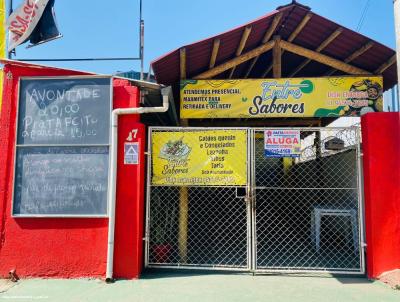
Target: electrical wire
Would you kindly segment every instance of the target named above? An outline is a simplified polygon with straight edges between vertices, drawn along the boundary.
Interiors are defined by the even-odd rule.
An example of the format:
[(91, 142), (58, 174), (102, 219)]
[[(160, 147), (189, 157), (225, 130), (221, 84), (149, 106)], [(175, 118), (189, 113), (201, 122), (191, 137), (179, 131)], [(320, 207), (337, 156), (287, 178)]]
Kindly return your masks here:
[(365, 20), (369, 6), (370, 6), (370, 0), (367, 0), (363, 11), (361, 17), (357, 26), (356, 31), (358, 32), (360, 31), (363, 24)]

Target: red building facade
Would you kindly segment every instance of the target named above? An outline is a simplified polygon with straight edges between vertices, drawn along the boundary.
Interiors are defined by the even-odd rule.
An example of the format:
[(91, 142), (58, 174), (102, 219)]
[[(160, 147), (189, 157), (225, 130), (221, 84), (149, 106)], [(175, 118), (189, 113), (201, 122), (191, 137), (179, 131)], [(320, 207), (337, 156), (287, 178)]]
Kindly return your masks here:
[[(106, 269), (108, 222), (108, 218), (24, 218), (12, 217), (11, 212), (13, 189), (14, 160), (15, 154), (16, 120), (18, 97), (18, 85), (20, 77), (86, 75), (88, 73), (16, 63), (5, 64), (4, 71), (4, 82), (3, 99), (0, 122), (0, 163), (1, 167), (0, 172), (0, 211), (1, 215), (0, 224), (0, 277), (7, 277), (10, 270), (15, 269), (17, 274), (21, 277), (60, 277), (64, 278), (81, 277), (104, 277)], [(139, 143), (140, 151), (139, 165), (124, 166), (121, 155), (118, 160), (118, 174), (115, 243), (114, 273), (115, 277), (135, 278), (139, 276), (142, 266), (143, 185), (144, 177), (144, 126), (138, 122), (140, 117), (131, 115), (120, 118), (119, 139), (119, 153), (123, 151), (123, 143), (131, 129), (138, 129), (136, 139)], [(113, 79), (113, 108), (136, 107), (139, 103), (139, 89), (125, 80)]]

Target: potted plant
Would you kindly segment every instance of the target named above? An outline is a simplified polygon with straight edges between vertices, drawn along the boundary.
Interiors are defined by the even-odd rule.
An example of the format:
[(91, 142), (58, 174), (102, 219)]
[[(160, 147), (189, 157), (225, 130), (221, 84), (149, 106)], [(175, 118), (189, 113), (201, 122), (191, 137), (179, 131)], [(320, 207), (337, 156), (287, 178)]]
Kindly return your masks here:
[(172, 249), (171, 244), (167, 241), (166, 234), (167, 230), (160, 225), (157, 225), (153, 230), (153, 238), (151, 238), (152, 246), (152, 250), (154, 257), (155, 262), (158, 263), (168, 263), (169, 261), (171, 250)]
[(173, 207), (168, 207), (160, 200), (159, 196), (155, 197), (152, 201), (152, 211), (156, 212), (156, 215), (152, 215), (152, 219), (150, 221), (150, 234), (151, 252), (154, 257), (155, 263), (166, 263), (170, 262), (170, 257), (172, 249), (172, 245), (170, 241), (172, 238), (171, 234), (172, 234), (173, 223), (175, 218), (175, 211)]

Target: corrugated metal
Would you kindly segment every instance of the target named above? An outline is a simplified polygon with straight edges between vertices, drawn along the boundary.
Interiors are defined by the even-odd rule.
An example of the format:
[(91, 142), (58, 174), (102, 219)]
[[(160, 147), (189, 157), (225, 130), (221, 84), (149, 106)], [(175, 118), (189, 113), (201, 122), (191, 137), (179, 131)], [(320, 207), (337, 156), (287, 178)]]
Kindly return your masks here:
[[(246, 26), (251, 26), (252, 30), (246, 43), (243, 53), (259, 46), (265, 34), (277, 13), (282, 12), (283, 15), (275, 33), (280, 35), (282, 39), (287, 40), (291, 34), (295, 30), (306, 14), (311, 11), (306, 7), (295, 3), (280, 8), (258, 19), (223, 33), (189, 45), (181, 46), (186, 48), (187, 64), (187, 72), (186, 77), (190, 78), (209, 69), (209, 63), (213, 46), (213, 41), (217, 38), (221, 40), (215, 66), (234, 58), (243, 32)], [(344, 27), (319, 15), (312, 13), (312, 17), (292, 43), (314, 50), (331, 34), (340, 27), (344, 28), (343, 32), (321, 52), (339, 60), (343, 60), (367, 43), (372, 40), (358, 33)], [(152, 66), (157, 82), (163, 84), (170, 85), (178, 82), (180, 78), (179, 55), (179, 48), (152, 62)], [(374, 40), (374, 46), (357, 58), (353, 60), (350, 64), (368, 71), (372, 73), (395, 54), (394, 50)], [(283, 57), (282, 76), (287, 76), (300, 64), (304, 61), (303, 57), (286, 52)], [(311, 62), (296, 75), (300, 77), (311, 76), (322, 76), (332, 68), (316, 62)], [(261, 76), (272, 61), (271, 51), (260, 56), (248, 78), (256, 78)], [(385, 90), (394, 86), (397, 82), (396, 64), (394, 64), (383, 72)], [(236, 67), (233, 78), (243, 78), (247, 71), (251, 60)], [(229, 71), (225, 71), (214, 78), (225, 78), (229, 76)], [(265, 77), (272, 77), (271, 73)], [(336, 72), (337, 76), (342, 72)]]

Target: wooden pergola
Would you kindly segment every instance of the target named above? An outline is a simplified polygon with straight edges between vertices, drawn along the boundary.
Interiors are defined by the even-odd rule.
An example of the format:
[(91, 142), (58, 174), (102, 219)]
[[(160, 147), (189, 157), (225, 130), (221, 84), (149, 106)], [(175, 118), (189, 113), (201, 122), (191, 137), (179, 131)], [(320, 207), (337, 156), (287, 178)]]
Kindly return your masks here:
[[(291, 4), (277, 8), (277, 10), (259, 19), (225, 33), (180, 48), (153, 62), (152, 66), (156, 78), (159, 83), (170, 85), (176, 85), (180, 79), (213, 79), (252, 78), (313, 77), (343, 75), (382, 75), (384, 79), (384, 90), (391, 88), (397, 83), (396, 62), (396, 56), (395, 51), (383, 45), (311, 12), (310, 8), (303, 6), (294, 1)], [(245, 124), (250, 126), (267, 125), (294, 125), (303, 126), (325, 125), (331, 122), (332, 118), (311, 118), (301, 119), (297, 118), (285, 119), (247, 119)], [(243, 120), (233, 119), (219, 120), (215, 119), (211, 121), (213, 126), (233, 126), (239, 124), (243, 125)], [(185, 125), (204, 125), (205, 120), (181, 121)], [(174, 99), (179, 100), (177, 94)]]

